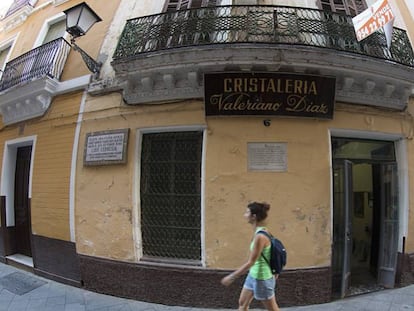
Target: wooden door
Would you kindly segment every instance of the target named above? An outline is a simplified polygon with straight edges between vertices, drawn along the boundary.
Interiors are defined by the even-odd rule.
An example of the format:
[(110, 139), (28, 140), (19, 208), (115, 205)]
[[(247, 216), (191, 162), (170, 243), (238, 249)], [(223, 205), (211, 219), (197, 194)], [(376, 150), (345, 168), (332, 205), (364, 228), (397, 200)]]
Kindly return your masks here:
[(26, 147), (21, 147), (17, 149), (15, 180), (15, 200), (14, 204), (15, 214), (15, 230), (16, 252), (27, 256), (31, 256), (31, 223), (29, 199), (28, 197), (31, 154), (32, 149), (31, 145)]

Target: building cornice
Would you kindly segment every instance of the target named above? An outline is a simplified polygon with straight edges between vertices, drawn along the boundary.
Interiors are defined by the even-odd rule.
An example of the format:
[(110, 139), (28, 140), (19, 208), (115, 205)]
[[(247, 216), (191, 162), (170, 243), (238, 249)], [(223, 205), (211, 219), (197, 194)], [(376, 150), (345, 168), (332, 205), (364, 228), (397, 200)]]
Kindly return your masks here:
[(414, 68), (396, 63), (358, 54), (354, 54), (328, 49), (298, 46), (282, 45), (267, 45), (234, 44), (226, 46), (207, 46), (192, 48), (181, 48), (143, 54), (138, 57), (120, 62), (113, 63), (115, 79), (95, 81), (89, 88), (90, 94), (97, 94), (117, 90), (122, 91), (123, 97), (127, 104), (136, 104), (183, 100), (191, 98), (204, 98), (203, 74), (207, 72), (240, 71), (262, 71), (304, 73), (331, 76), (335, 76), (337, 81), (336, 92), (336, 101), (347, 103), (389, 108), (399, 110), (405, 109), (409, 96), (414, 93)]

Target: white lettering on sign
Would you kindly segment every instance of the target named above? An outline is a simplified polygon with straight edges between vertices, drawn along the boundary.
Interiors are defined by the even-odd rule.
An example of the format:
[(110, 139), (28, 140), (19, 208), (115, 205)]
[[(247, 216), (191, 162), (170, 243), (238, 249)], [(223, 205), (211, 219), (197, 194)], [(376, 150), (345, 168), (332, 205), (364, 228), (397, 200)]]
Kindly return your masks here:
[(128, 133), (128, 131), (124, 130), (115, 130), (117, 131), (99, 132), (91, 133), (87, 135), (85, 145), (85, 156), (84, 158), (85, 164), (92, 165), (104, 164), (117, 163), (121, 163), (125, 162), (125, 156)]
[(375, 3), (366, 10), (361, 13), (353, 18), (353, 22), (358, 42), (364, 39), (379, 29), (383, 27), (390, 22), (394, 21), (394, 15), (390, 6), (387, 0), (380, 0)]

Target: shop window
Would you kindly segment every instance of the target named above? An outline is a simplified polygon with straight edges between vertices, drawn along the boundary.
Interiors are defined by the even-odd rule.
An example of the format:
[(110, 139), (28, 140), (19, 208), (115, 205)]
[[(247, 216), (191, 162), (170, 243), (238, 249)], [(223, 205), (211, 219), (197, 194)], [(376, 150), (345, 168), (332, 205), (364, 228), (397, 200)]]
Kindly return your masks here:
[(367, 5), (365, 0), (318, 0), (318, 4), (319, 8), (328, 11), (354, 16), (359, 14), (367, 8)]
[(201, 166), (202, 144), (202, 131), (188, 132), (151, 133), (143, 135), (142, 145), (141, 166), (140, 200), (141, 204), (141, 222), (143, 253), (144, 259), (161, 259), (185, 261), (193, 261), (200, 264), (201, 258)]

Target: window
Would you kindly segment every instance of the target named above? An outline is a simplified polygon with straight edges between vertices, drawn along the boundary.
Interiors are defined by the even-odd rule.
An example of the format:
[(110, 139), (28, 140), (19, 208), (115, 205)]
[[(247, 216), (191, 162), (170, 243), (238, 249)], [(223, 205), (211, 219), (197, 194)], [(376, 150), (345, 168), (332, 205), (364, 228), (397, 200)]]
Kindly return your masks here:
[(45, 21), (38, 35), (33, 48), (35, 48), (44, 44), (52, 41), (59, 38), (65, 38), (66, 32), (66, 21), (65, 16), (62, 12), (52, 17)]
[(319, 8), (324, 10), (327, 11), (331, 11), (336, 13), (340, 13), (348, 15), (354, 16), (359, 14), (367, 8), (367, 5), (365, 0), (318, 0), (318, 4)]
[[(205, 43), (210, 43), (213, 39), (214, 35), (211, 31), (212, 26), (211, 17), (205, 16), (207, 12), (210, 16), (212, 11), (208, 9), (228, 2), (227, 0), (166, 0), (163, 11), (167, 13), (162, 19), (162, 24), (157, 25), (159, 33), (159, 45), (162, 47), (170, 47), (191, 45)], [(190, 9), (196, 9), (199, 8), (207, 8), (206, 12), (205, 9), (184, 11)]]
[(186, 9), (194, 8), (207, 7), (211, 7), (216, 6), (222, 1), (218, 0), (167, 0), (164, 9), (164, 11), (169, 12)]
[(8, 56), (11, 49), (11, 46), (8, 46), (0, 50), (0, 68), (3, 72), (5, 66), (7, 62)]
[[(8, 61), (11, 49), (11, 45), (5, 45), (2, 47), (0, 47), (0, 80), (3, 76), (3, 75), (7, 62)], [(0, 83), (0, 88), (2, 88), (2, 86)]]
[(202, 132), (195, 131), (193, 132), (177, 132), (144, 134), (142, 142), (141, 169), (141, 185), (140, 189), (141, 205), (141, 222), (143, 253), (144, 257), (174, 260), (187, 260), (199, 263), (201, 259), (201, 174)]
[[(65, 63), (67, 55), (69, 52), (68, 47), (62, 40), (59, 42), (51, 42), (60, 38), (64, 38), (66, 31), (66, 22), (65, 15), (61, 13), (45, 21), (32, 50), (32, 56), (25, 65), (24, 74), (34, 76), (42, 75), (49, 67), (52, 72), (50, 72), (51, 76), (57, 79), (59, 79)], [(53, 61), (50, 56), (56, 53)], [(43, 47), (39, 49), (35, 49), (41, 46)]]
[(43, 40), (43, 44), (47, 43), (59, 38), (64, 37), (66, 30), (66, 20), (64, 19), (49, 25), (47, 33), (44, 39)]

